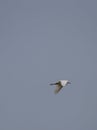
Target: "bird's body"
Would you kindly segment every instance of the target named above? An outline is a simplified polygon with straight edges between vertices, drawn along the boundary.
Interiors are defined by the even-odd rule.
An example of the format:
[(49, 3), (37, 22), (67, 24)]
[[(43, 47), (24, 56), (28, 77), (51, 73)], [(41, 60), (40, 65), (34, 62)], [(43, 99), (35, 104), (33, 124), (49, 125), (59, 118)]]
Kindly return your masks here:
[(66, 85), (71, 84), (68, 80), (59, 80), (59, 81), (55, 83), (51, 83), (50, 85), (56, 85), (56, 88), (54, 92), (57, 93), (59, 92), (61, 88), (65, 87)]

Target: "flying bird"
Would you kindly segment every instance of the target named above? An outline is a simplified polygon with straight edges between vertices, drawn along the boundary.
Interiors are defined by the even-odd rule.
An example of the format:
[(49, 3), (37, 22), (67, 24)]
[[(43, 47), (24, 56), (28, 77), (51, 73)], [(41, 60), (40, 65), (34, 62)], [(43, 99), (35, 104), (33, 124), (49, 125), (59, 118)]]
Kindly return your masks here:
[(59, 80), (59, 81), (55, 83), (51, 83), (50, 85), (56, 85), (56, 88), (54, 92), (56, 94), (64, 87), (69, 84), (71, 84), (71, 82), (67, 80)]

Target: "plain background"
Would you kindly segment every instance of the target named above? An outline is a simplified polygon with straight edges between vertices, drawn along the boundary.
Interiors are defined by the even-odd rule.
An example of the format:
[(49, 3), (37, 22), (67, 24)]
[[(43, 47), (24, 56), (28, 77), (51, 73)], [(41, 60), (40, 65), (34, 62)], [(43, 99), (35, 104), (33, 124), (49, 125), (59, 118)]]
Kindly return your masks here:
[[(0, 130), (97, 130), (97, 1), (95, 0), (1, 0), (0, 3)], [(55, 82), (60, 79), (66, 79), (70, 80), (72, 84), (67, 87), (62, 89), (56, 96), (54, 93), (55, 87), (49, 85), (50, 83)]]

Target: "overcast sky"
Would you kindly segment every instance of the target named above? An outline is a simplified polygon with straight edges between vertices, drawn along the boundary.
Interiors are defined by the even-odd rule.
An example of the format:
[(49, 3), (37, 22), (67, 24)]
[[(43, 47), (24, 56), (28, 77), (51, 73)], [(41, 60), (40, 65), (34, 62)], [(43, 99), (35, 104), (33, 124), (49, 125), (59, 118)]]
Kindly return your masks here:
[[(97, 130), (97, 1), (95, 0), (8, 0), (1, 0), (0, 3), (0, 130)], [(70, 80), (72, 84), (62, 89), (56, 96), (54, 93), (55, 86), (49, 86), (50, 82), (51, 83), (61, 79), (66, 79)]]

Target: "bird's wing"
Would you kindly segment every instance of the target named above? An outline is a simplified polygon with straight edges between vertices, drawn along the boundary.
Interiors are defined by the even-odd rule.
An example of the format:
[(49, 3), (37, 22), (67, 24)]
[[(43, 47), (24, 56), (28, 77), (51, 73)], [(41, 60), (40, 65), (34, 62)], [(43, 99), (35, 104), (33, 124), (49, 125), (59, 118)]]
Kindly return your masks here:
[(60, 85), (56, 85), (56, 88), (54, 92), (56, 94), (61, 90), (62, 86)]

